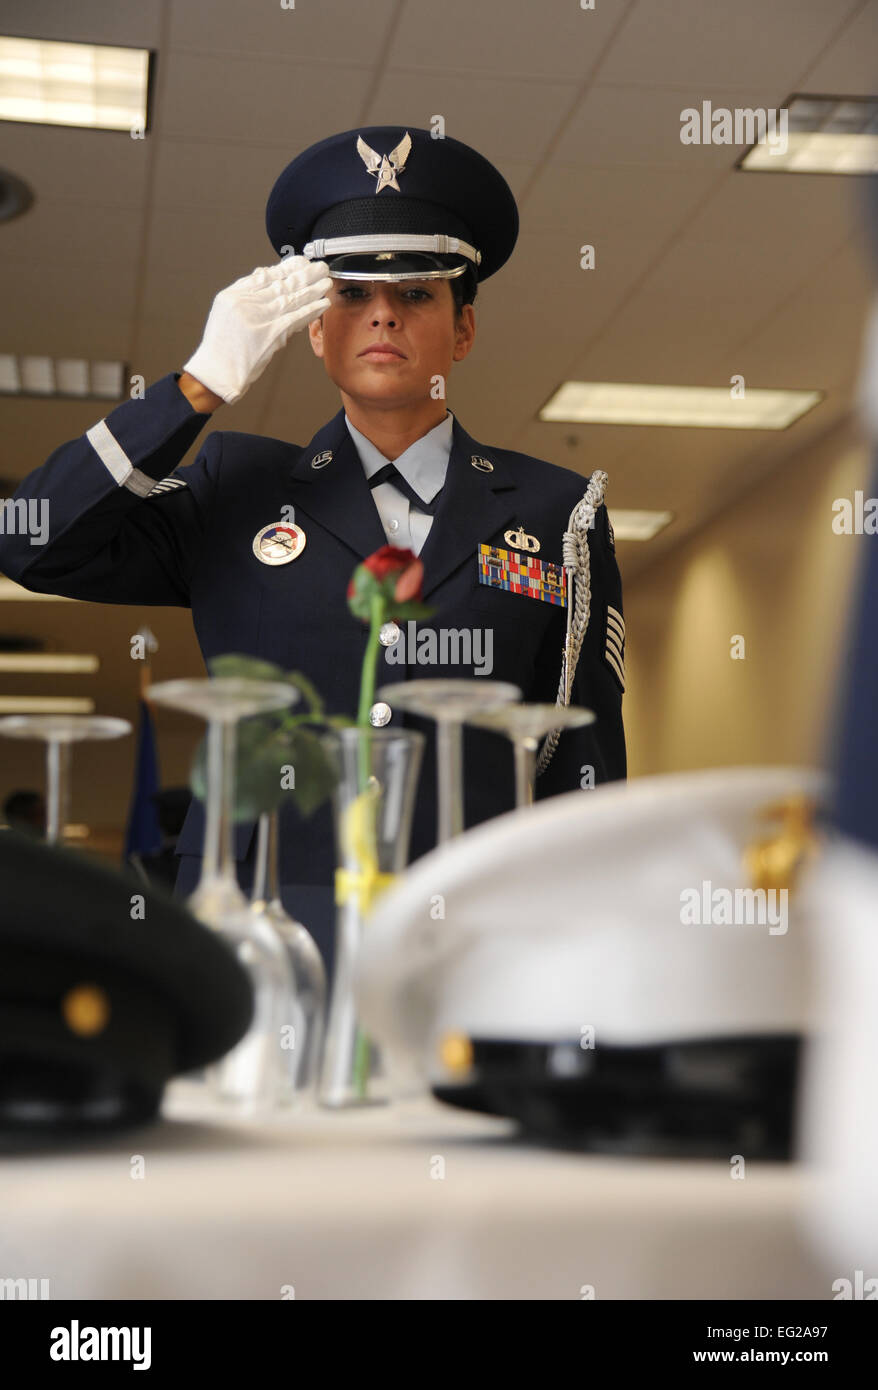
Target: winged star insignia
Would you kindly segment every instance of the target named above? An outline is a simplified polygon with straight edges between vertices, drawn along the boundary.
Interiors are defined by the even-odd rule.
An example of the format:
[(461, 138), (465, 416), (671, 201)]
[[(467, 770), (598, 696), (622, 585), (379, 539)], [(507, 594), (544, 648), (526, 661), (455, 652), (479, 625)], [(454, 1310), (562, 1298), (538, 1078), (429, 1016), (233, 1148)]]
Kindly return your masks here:
[(407, 131), (396, 147), (388, 154), (382, 155), (372, 149), (359, 135), (357, 141), (357, 151), (366, 166), (367, 170), (377, 181), (376, 194), (381, 192), (383, 188), (392, 188), (400, 192), (397, 175), (403, 172), (412, 144), (411, 136)]

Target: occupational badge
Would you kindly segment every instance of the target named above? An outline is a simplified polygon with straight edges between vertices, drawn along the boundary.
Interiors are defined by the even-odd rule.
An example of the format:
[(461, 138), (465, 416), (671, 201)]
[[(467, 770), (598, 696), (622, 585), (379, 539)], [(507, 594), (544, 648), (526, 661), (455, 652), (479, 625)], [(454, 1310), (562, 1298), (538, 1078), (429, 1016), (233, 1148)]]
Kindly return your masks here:
[(253, 539), (253, 552), (262, 563), (273, 566), (285, 564), (295, 559), (300, 555), (306, 544), (306, 536), (301, 527), (278, 522), (270, 524), (262, 528)]
[(517, 549), (526, 551), (530, 553), (537, 553), (540, 549), (540, 542), (536, 537), (525, 532), (523, 527), (520, 523), (518, 528), (508, 530), (503, 534), (507, 544)]

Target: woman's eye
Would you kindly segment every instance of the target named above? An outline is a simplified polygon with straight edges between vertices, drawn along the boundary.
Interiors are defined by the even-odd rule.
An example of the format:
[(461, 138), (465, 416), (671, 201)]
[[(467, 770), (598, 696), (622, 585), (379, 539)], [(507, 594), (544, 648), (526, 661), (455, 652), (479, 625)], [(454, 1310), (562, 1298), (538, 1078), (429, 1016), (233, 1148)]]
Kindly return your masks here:
[(429, 292), (419, 287), (416, 287), (406, 292), (407, 296), (414, 298), (415, 302), (418, 302), (425, 299), (429, 299), (432, 297)]
[(347, 286), (338, 291), (340, 297), (347, 299), (355, 299), (363, 297), (366, 293), (361, 286)]

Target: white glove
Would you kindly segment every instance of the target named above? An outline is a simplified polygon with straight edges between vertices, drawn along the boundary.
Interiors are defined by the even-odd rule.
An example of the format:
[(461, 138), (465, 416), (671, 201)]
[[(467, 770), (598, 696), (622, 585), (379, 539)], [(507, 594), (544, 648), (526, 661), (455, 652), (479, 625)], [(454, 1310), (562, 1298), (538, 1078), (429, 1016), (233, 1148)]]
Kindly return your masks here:
[(184, 365), (184, 370), (227, 403), (235, 403), (259, 377), (275, 353), (286, 344), (290, 336), (321, 315), (331, 304), (326, 294), (332, 283), (326, 263), (291, 255), (275, 266), (257, 269), (216, 294), (206, 325), (202, 341), (194, 354)]

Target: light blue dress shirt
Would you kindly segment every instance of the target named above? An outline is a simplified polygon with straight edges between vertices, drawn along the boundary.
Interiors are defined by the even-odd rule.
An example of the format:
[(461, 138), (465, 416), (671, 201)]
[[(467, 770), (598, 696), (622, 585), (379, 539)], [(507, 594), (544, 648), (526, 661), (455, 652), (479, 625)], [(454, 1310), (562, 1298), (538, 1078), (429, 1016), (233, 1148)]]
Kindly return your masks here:
[[(453, 414), (448, 410), (444, 420), (406, 449), (393, 463), (416, 493), (430, 503), (444, 485), (452, 444)], [(384, 482), (373, 488), (372, 493), (389, 544), (420, 553), (432, 525), (433, 516), (416, 508), (391, 482)], [(373, 443), (354, 427), (345, 413), (345, 423), (358, 451), (367, 479), (391, 461), (384, 457)]]

